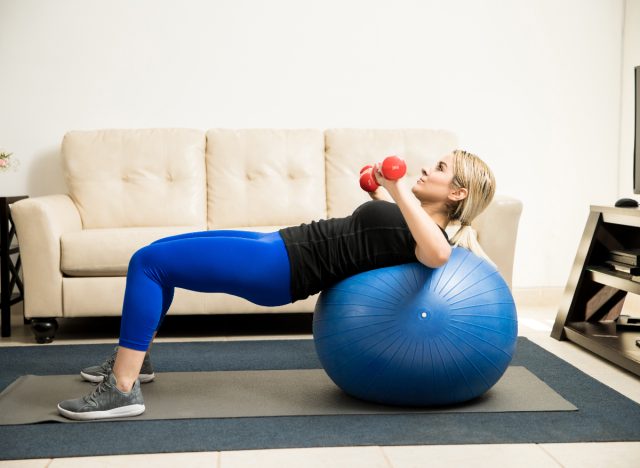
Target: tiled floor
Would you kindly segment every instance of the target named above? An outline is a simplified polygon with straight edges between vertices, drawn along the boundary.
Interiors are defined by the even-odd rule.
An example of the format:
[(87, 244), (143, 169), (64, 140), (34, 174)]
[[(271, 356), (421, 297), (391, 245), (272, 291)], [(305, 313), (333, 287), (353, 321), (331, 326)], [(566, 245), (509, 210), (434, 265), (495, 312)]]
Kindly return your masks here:
[[(177, 467), (288, 467), (366, 468), (453, 467), (588, 467), (640, 467), (640, 442), (612, 443), (480, 445), (328, 448), (165, 454), (1, 461), (0, 467), (40, 468), (95, 467)], [(560, 297), (559, 291), (548, 291), (542, 294), (516, 290), (519, 318), (519, 333), (602, 382), (640, 403), (640, 378), (620, 369), (568, 342), (559, 342), (549, 337)], [(288, 319), (277, 325), (277, 332), (264, 333), (259, 331), (265, 325), (258, 320), (254, 329), (247, 329), (237, 323), (220, 327), (215, 319), (210, 325), (219, 331), (217, 336), (203, 336), (183, 325), (173, 327), (173, 336), (165, 336), (157, 341), (198, 340), (214, 340), (310, 338), (308, 334), (301, 333), (307, 325), (304, 319)], [(113, 320), (92, 321), (91, 325), (77, 319), (62, 323), (54, 344), (114, 342), (118, 324)], [(30, 330), (22, 324), (19, 305), (13, 311), (12, 338), (0, 338), (0, 346), (34, 345)]]

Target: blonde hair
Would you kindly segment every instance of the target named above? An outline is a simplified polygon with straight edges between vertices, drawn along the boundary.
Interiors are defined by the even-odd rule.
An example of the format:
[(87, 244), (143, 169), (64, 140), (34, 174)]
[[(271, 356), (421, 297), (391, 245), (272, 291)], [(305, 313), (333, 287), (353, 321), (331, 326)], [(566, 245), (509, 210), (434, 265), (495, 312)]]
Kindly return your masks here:
[(478, 242), (477, 233), (470, 223), (490, 204), (494, 196), (496, 185), (494, 176), (488, 165), (477, 156), (462, 150), (455, 150), (452, 154), (452, 167), (454, 175), (452, 185), (456, 188), (465, 188), (468, 192), (467, 197), (458, 202), (449, 205), (449, 221), (460, 221), (460, 227), (451, 240), (451, 245), (467, 248), (475, 254), (493, 263)]

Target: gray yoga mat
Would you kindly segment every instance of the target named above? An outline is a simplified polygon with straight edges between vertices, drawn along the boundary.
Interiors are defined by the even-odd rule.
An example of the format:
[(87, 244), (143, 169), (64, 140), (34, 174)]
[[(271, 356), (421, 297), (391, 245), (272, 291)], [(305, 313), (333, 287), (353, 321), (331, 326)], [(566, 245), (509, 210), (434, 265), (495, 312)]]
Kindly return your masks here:
[[(475, 412), (572, 411), (577, 409), (524, 367), (514, 366), (508, 368), (501, 380), (482, 397), (462, 405), (440, 408), (411, 408), (387, 406), (363, 402), (347, 395), (335, 386), (322, 369), (298, 370), (189, 372), (170, 372), (158, 374), (155, 381), (142, 386), (146, 409), (145, 413), (129, 420), (154, 420), (177, 419), (331, 415)], [(92, 385), (84, 381), (77, 375), (39, 376), (27, 375), (17, 379), (0, 394), (0, 425), (26, 424), (50, 421), (71, 422), (57, 414), (57, 403), (61, 400), (83, 396), (92, 390)]]

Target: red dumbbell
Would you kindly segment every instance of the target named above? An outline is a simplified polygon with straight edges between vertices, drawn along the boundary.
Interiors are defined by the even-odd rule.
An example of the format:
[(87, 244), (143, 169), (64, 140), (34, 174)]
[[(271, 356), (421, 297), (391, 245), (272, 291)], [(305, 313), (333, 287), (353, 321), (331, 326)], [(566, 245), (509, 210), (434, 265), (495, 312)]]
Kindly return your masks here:
[(383, 160), (381, 170), (385, 178), (391, 180), (398, 180), (406, 174), (406, 165), (405, 160), (397, 156), (388, 156)]
[(364, 191), (371, 192), (375, 192), (379, 186), (373, 174), (374, 167), (370, 165), (367, 165), (362, 168), (360, 172), (360, 176), (359, 183), (360, 181), (360, 186)]
[[(406, 172), (406, 164), (404, 160), (397, 156), (388, 156), (383, 161), (380, 168), (383, 175), (386, 179), (393, 180), (397, 180), (404, 176)], [(362, 189), (368, 192), (374, 192), (379, 186), (373, 172), (376, 169), (369, 164), (361, 169), (360, 174), (360, 185)]]

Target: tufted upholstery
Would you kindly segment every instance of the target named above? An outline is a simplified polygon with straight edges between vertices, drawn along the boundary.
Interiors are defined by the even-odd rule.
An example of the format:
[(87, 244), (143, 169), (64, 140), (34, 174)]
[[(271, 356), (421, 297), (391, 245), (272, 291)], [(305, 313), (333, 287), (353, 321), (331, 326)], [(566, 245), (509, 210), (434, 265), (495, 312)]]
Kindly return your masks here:
[(267, 225), (289, 226), (325, 217), (326, 213), (324, 164), (324, 136), (321, 130), (232, 130), (214, 129), (207, 132), (207, 156), (208, 225), (210, 229), (228, 228), (242, 226), (249, 227)]
[(206, 213), (205, 203), (206, 187), (204, 165), (205, 137), (203, 131), (184, 129), (147, 129), (141, 130), (70, 131), (63, 139), (62, 153), (69, 194), (78, 208), (84, 228), (199, 225), (205, 225)]
[[(336, 129), (324, 131), (310, 129), (212, 129), (207, 131), (184, 129), (149, 129), (143, 130), (70, 131), (63, 139), (62, 154), (69, 193), (24, 199), (12, 205), (12, 213), (19, 238), (25, 286), (25, 314), (26, 318), (119, 315), (124, 293), (128, 261), (136, 250), (157, 239), (185, 232), (219, 228), (269, 231), (322, 218), (346, 215), (369, 197), (359, 189), (358, 174), (363, 165), (377, 161), (392, 153), (407, 158), (410, 178), (416, 178), (420, 168), (455, 148), (457, 139), (451, 132), (422, 129), (375, 130), (367, 129)], [(510, 284), (518, 221), (522, 207), (519, 201), (498, 195), (476, 224), (480, 242)], [(314, 309), (315, 297), (281, 307), (265, 308), (233, 296), (177, 290), (170, 310), (171, 314), (195, 314), (277, 312), (308, 312)]]

